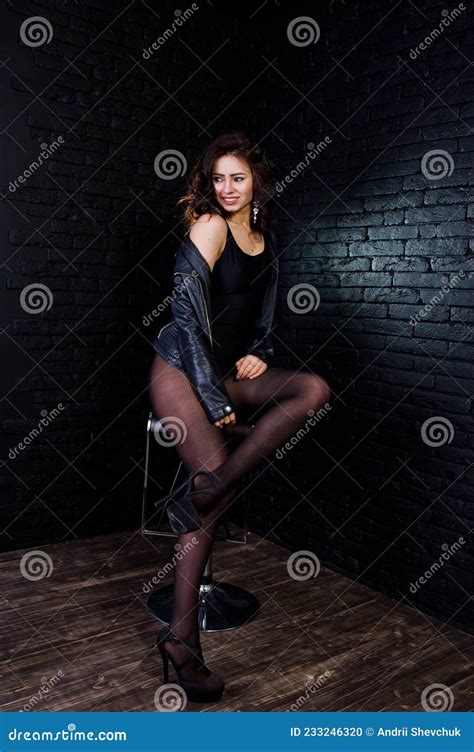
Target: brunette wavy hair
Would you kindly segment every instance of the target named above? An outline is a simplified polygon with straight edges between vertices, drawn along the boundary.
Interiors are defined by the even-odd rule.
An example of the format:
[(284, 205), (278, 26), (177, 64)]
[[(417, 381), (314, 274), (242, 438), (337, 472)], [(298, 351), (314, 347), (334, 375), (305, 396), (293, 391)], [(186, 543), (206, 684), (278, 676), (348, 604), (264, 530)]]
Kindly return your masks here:
[(212, 173), (216, 160), (225, 155), (232, 155), (247, 163), (252, 173), (253, 179), (253, 199), (259, 202), (259, 211), (255, 223), (251, 211), (250, 226), (260, 232), (272, 232), (273, 226), (273, 202), (274, 193), (273, 164), (265, 155), (260, 146), (254, 143), (242, 132), (234, 132), (221, 135), (214, 139), (201, 155), (193, 167), (189, 179), (186, 194), (178, 199), (177, 206), (185, 204), (184, 217), (188, 231), (197, 218), (206, 213), (213, 214), (217, 213), (225, 217), (228, 213), (217, 203), (212, 177)]

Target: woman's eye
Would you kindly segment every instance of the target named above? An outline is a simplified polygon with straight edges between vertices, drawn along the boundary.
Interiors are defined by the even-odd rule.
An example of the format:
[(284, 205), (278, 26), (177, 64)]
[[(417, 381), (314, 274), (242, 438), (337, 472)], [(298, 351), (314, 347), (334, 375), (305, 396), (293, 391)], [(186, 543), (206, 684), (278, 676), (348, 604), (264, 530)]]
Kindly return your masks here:
[[(245, 178), (244, 176), (240, 176), (233, 179), (236, 180), (234, 181), (240, 182), (246, 179)], [(222, 178), (220, 177), (215, 177), (214, 180), (214, 182), (222, 182)]]

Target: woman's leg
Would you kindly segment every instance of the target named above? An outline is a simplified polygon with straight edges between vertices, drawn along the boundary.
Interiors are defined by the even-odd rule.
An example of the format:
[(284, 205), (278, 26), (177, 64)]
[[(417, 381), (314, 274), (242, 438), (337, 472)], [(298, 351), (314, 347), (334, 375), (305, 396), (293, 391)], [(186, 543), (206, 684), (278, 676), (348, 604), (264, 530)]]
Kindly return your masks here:
[[(177, 563), (175, 571), (175, 606), (171, 625), (176, 634), (191, 641), (198, 632), (197, 619), (199, 586), (212, 543), (219, 517), (234, 497), (236, 482), (261, 460), (280, 446), (306, 422), (309, 410), (318, 411), (330, 398), (332, 392), (324, 380), (310, 372), (299, 372), (273, 367), (257, 378), (234, 381), (232, 377), (225, 378), (224, 383), (238, 415), (239, 411), (256, 412), (267, 407), (265, 414), (257, 421), (254, 429), (229, 456), (223, 431), (210, 423), (187, 376), (157, 355), (152, 366), (150, 383), (151, 401), (157, 418), (171, 416), (181, 418), (187, 429), (186, 438), (175, 447), (189, 472), (198, 469), (213, 470), (219, 480), (219, 487), (210, 510), (209, 493), (195, 494), (192, 498), (199, 510), (203, 525), (199, 530), (178, 537), (180, 544), (187, 553)], [(197, 489), (210, 486), (207, 479), (198, 476), (193, 486)], [(171, 645), (173, 650), (180, 651), (179, 646)]]
[[(186, 374), (165, 361), (161, 356), (156, 355), (151, 368), (149, 388), (152, 407), (157, 418), (162, 419), (170, 416), (181, 419), (186, 427), (185, 436), (175, 448), (187, 471), (191, 472), (198, 469), (213, 470), (225, 461), (229, 453), (226, 447), (226, 439), (221, 430), (209, 421)], [(201, 514), (202, 528), (190, 533), (180, 535), (178, 541), (184, 553), (175, 564), (175, 597), (171, 628), (176, 635), (196, 645), (199, 638), (198, 619), (199, 589), (203, 573), (211, 548), (220, 514), (235, 496), (235, 490), (230, 490), (208, 514)], [(197, 659), (184, 673), (183, 678), (198, 679), (206, 673)], [(186, 657), (181, 646), (169, 643), (166, 649), (180, 661)]]
[[(236, 482), (260, 461), (263, 457), (269, 457), (272, 452), (279, 447), (305, 424), (310, 410), (317, 411), (331, 399), (331, 391), (326, 381), (313, 373), (305, 371), (299, 372), (275, 367), (271, 367), (257, 378), (234, 381), (232, 377), (226, 377), (224, 384), (235, 407), (238, 421), (238, 410), (257, 411), (267, 406), (265, 414), (256, 421), (254, 429), (239, 445), (225, 461), (214, 470), (220, 482), (214, 499), (221, 499), (235, 486)], [(191, 497), (198, 509), (205, 510), (210, 504), (209, 494), (198, 494)], [(210, 486), (207, 479), (198, 477), (193, 485), (197, 490)]]

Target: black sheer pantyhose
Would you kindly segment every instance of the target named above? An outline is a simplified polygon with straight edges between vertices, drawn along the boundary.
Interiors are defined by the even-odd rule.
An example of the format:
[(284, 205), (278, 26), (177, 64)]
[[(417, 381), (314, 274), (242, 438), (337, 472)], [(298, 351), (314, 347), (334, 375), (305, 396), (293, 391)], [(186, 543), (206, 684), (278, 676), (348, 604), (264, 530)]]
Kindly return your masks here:
[[(237, 422), (251, 421), (256, 426), (231, 453), (225, 431), (210, 422), (187, 375), (156, 354), (150, 374), (150, 398), (155, 415), (161, 419), (170, 416), (180, 419), (186, 427), (185, 437), (175, 448), (188, 473), (198, 469), (213, 470), (220, 482), (212, 494), (205, 492), (190, 496), (201, 514), (202, 528), (179, 536), (179, 542), (187, 552), (175, 565), (175, 602), (171, 629), (177, 635), (199, 647), (199, 636), (197, 620), (199, 586), (219, 520), (236, 493), (236, 484), (247, 472), (288, 440), (308, 420), (308, 410), (317, 410), (330, 399), (330, 391), (325, 381), (312, 373), (271, 367), (257, 378), (234, 381), (230, 375), (223, 382), (235, 409)], [(199, 661), (196, 649), (196, 659), (186, 670), (186, 678), (201, 678), (209, 672)], [(186, 647), (167, 642), (166, 649), (178, 662), (186, 658)], [(198, 476), (193, 484), (196, 491), (211, 486), (207, 476)], [(257, 420), (254, 416), (260, 410), (265, 410)]]

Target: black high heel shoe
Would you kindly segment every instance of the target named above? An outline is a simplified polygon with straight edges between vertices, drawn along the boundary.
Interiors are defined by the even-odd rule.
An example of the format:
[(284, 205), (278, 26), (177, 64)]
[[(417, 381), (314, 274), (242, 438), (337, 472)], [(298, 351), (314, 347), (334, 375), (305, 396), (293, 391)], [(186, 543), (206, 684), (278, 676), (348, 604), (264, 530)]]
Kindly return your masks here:
[[(178, 677), (178, 683), (184, 690), (188, 699), (192, 702), (213, 702), (219, 700), (223, 693), (225, 684), (221, 677), (211, 671), (206, 667), (208, 673), (203, 679), (197, 680), (187, 680), (181, 677), (180, 674), (186, 666), (190, 664), (193, 658), (197, 657), (199, 661), (199, 668), (205, 667), (201, 646), (194, 646), (180, 638), (173, 635), (169, 626), (163, 628), (158, 635), (156, 644), (160, 651), (163, 661), (164, 683), (169, 683), (169, 668), (168, 663), (171, 661)], [(165, 644), (167, 641), (186, 646), (190, 652), (183, 662), (178, 665), (170, 654), (166, 651)]]
[[(203, 525), (200, 516), (196, 507), (188, 497), (197, 494), (201, 494), (206, 492), (213, 493), (219, 484), (219, 480), (213, 471), (198, 470), (189, 474), (187, 478), (173, 491), (155, 502), (155, 507), (159, 508), (170, 502), (167, 508), (167, 512), (171, 528), (175, 533), (180, 534), (197, 530)], [(194, 478), (200, 474), (205, 475), (211, 479), (215, 487), (192, 490), (193, 482)]]

